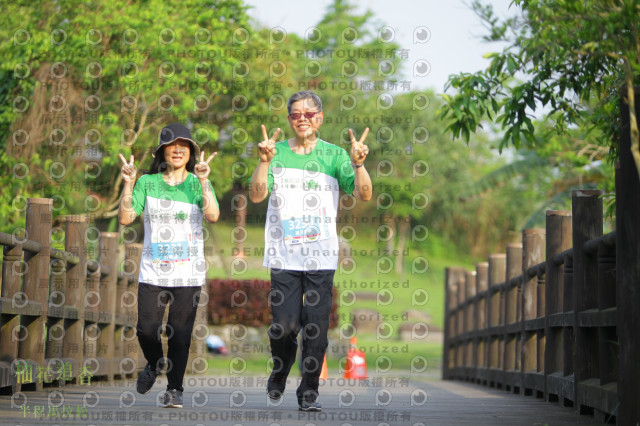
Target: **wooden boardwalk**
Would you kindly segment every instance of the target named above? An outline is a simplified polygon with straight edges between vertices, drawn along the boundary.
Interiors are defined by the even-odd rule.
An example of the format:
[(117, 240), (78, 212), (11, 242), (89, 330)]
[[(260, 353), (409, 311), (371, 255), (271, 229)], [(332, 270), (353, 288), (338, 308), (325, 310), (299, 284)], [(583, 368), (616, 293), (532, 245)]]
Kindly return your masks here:
[(161, 376), (151, 392), (145, 396), (135, 393), (135, 381), (131, 379), (112, 383), (95, 381), (91, 386), (75, 385), (0, 396), (0, 425), (131, 425), (135, 424), (156, 425), (302, 425), (306, 426), (319, 425), (389, 425), (548, 425), (601, 424), (592, 417), (575, 414), (572, 408), (566, 408), (537, 399), (469, 383), (392, 376), (374, 377), (366, 381), (331, 379), (324, 381), (320, 388), (323, 411), (319, 413), (298, 412), (295, 394), (295, 382), (291, 377), (282, 403), (274, 404), (265, 395), (265, 377), (245, 377), (187, 376), (185, 380), (184, 409), (166, 409), (158, 406), (157, 401), (166, 386), (166, 376)]

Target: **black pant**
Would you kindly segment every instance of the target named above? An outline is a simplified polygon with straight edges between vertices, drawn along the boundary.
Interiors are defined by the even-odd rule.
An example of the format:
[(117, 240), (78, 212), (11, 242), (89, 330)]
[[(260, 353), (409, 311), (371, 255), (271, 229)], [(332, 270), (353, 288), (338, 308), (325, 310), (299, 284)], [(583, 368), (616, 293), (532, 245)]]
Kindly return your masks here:
[(139, 283), (138, 294), (138, 311), (137, 334), (140, 345), (147, 361), (154, 367), (159, 367), (159, 362), (163, 357), (163, 352), (161, 340), (162, 324), (165, 309), (169, 304), (169, 314), (166, 329), (168, 340), (168, 350), (167, 357), (169, 361), (167, 373), (168, 384), (166, 389), (176, 389), (183, 392), (182, 385), (188, 359), (193, 327), (200, 296), (201, 287), (162, 287), (143, 283)]
[(302, 380), (296, 392), (299, 403), (303, 400), (313, 402), (318, 398), (319, 378), (328, 343), (327, 335), (332, 304), (332, 289), (335, 270), (297, 271), (272, 269), (270, 299), (273, 317), (273, 322), (269, 330), (269, 337), (276, 381), (287, 377), (296, 358), (297, 346), (297, 336), (302, 328), (303, 336), (302, 359)]

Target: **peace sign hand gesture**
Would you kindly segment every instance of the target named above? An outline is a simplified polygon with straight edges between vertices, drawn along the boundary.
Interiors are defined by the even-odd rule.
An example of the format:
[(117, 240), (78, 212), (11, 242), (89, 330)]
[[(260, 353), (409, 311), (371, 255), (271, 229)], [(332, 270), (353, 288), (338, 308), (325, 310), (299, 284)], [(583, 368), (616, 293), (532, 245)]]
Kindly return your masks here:
[(260, 161), (268, 163), (274, 158), (275, 154), (275, 143), (276, 139), (280, 132), (280, 128), (279, 127), (271, 138), (268, 137), (267, 131), (265, 126), (261, 125), (263, 140), (262, 142), (258, 143), (259, 155)]
[(368, 126), (364, 131), (359, 141), (357, 141), (353, 132), (350, 128), (349, 133), (351, 143), (350, 158), (353, 165), (359, 165), (363, 163), (365, 159), (369, 152), (369, 148), (364, 143), (365, 140), (369, 132)]
[(119, 157), (122, 161), (123, 165), (121, 169), (121, 175), (125, 183), (131, 183), (135, 180), (137, 172), (134, 163), (134, 157), (133, 153), (130, 157), (130, 162), (127, 162), (124, 156), (119, 153)]
[(205, 153), (201, 150), (200, 157), (200, 162), (194, 166), (194, 171), (196, 175), (201, 182), (207, 180), (211, 170), (209, 164), (209, 162), (218, 154), (215, 152), (208, 157), (205, 162), (204, 157)]

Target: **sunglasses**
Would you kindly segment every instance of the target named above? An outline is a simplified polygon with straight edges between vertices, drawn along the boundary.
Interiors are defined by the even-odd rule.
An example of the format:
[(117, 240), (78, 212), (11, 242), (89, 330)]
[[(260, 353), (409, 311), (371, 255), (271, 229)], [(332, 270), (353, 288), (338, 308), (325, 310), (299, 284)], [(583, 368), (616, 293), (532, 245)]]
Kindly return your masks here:
[(310, 112), (305, 112), (303, 113), (297, 112), (289, 114), (289, 116), (292, 120), (296, 120), (300, 119), (303, 114), (306, 119), (312, 119), (315, 115), (320, 113), (321, 112), (317, 112), (309, 111)]

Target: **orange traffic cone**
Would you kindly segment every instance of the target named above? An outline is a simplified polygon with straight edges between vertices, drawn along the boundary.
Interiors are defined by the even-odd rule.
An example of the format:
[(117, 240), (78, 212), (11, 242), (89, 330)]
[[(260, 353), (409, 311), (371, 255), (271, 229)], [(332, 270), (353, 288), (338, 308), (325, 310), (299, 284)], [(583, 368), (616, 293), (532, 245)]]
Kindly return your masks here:
[(350, 347), (347, 354), (346, 364), (344, 374), (344, 379), (367, 379), (367, 373), (366, 358), (364, 352), (357, 349), (357, 341), (356, 337), (352, 337), (350, 341)]
[(327, 366), (326, 355), (325, 355), (321, 371), (319, 379), (328, 379), (328, 371)]

